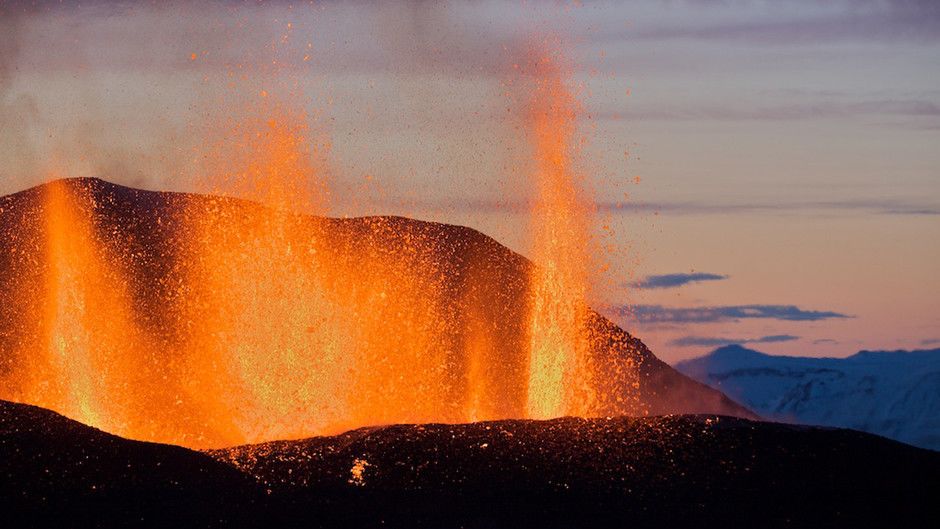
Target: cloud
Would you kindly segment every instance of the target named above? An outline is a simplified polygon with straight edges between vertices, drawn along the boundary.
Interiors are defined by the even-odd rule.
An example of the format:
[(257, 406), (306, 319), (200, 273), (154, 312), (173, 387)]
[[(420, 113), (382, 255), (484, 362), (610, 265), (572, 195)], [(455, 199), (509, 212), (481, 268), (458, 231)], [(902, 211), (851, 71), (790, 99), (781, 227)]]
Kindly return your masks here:
[(645, 289), (672, 288), (695, 282), (723, 280), (729, 276), (709, 273), (673, 273), (675, 274), (653, 275), (648, 276), (642, 280), (632, 283), (635, 288)]
[(931, 339), (927, 339), (921, 340), (920, 345), (924, 346), (928, 346), (940, 344), (940, 338), (935, 338)]
[(925, 117), (934, 118), (940, 115), (940, 104), (926, 99), (880, 99), (849, 102), (827, 100), (805, 103), (749, 108), (740, 105), (730, 106), (713, 106), (659, 109), (599, 112), (592, 115), (595, 119), (617, 121), (662, 120), (721, 121), (774, 120), (779, 121), (864, 116), (883, 116), (887, 115)]
[(859, 212), (883, 215), (908, 215), (931, 216), (940, 215), (940, 204), (917, 200), (900, 200), (864, 199), (864, 200), (830, 201), (757, 202), (743, 203), (670, 202), (651, 203), (647, 202), (603, 202), (596, 205), (600, 211), (615, 213), (648, 212), (666, 212), (674, 214), (729, 214), (752, 213), (797, 213), (802, 214), (809, 211), (830, 212)]
[(632, 316), (640, 323), (646, 324), (653, 323), (709, 323), (741, 320), (742, 319), (772, 319), (786, 321), (817, 321), (831, 319), (851, 318), (852, 316), (832, 311), (824, 311), (804, 310), (792, 305), (749, 305), (687, 308), (664, 307), (659, 305), (638, 305), (633, 307), (627, 306), (613, 307), (614, 313), (620, 316)]
[(816, 345), (829, 344), (836, 344), (840, 343), (836, 340), (827, 338), (822, 338), (824, 339), (817, 339), (812, 342), (812, 344)]
[(680, 347), (715, 347), (727, 345), (757, 343), (757, 344), (776, 343), (798, 340), (799, 336), (785, 335), (771, 335), (758, 338), (744, 339), (738, 339), (714, 337), (687, 336), (674, 340), (669, 344)]
[(940, 38), (940, 6), (936, 2), (895, 0), (887, 2), (836, 2), (817, 4), (798, 4), (779, 3), (789, 7), (783, 12), (773, 9), (774, 3), (766, 4), (771, 9), (762, 8), (760, 3), (735, 3), (730, 7), (739, 9), (740, 16), (696, 23), (681, 22), (632, 32), (633, 37), (649, 40), (677, 40), (735, 42), (753, 45), (775, 45), (796, 46), (810, 44), (853, 41), (899, 41), (932, 42)]
[[(663, 202), (601, 201), (594, 204), (598, 212), (622, 214), (658, 212), (679, 215), (711, 215), (756, 213), (789, 214), (805, 214), (809, 212), (857, 212), (881, 215), (928, 216), (940, 216), (940, 204), (921, 200), (867, 199), (842, 201), (798, 201), (731, 203), (703, 202)], [(388, 207), (409, 208), (419, 210), (526, 214), (532, 210), (534, 203), (516, 199), (493, 199), (485, 197), (472, 197), (435, 200), (386, 196), (375, 203)]]

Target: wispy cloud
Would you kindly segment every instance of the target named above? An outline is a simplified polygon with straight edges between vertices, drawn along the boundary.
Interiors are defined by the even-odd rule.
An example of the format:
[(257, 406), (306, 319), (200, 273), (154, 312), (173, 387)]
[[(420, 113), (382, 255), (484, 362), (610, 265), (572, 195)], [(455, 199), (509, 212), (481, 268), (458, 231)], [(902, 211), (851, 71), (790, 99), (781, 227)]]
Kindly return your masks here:
[(940, 6), (936, 2), (895, 0), (884, 2), (871, 1), (789, 4), (793, 8), (786, 13), (762, 9), (749, 9), (760, 3), (733, 3), (745, 16), (694, 24), (686, 22), (640, 30), (632, 33), (633, 37), (652, 40), (681, 40), (738, 42), (753, 45), (779, 45), (794, 46), (832, 42), (857, 41), (893, 41), (897, 40), (931, 42), (940, 38)]
[(931, 216), (940, 215), (940, 203), (933, 203), (915, 200), (873, 199), (869, 200), (825, 201), (806, 201), (731, 203), (681, 202), (603, 202), (598, 204), (598, 209), (605, 212), (619, 212), (623, 213), (652, 211), (679, 214), (729, 214), (752, 213), (804, 213), (813, 211), (826, 212), (856, 212), (883, 215), (912, 215)]
[(739, 339), (714, 337), (687, 336), (674, 340), (669, 344), (680, 347), (714, 347), (735, 344), (760, 344), (786, 342), (790, 341), (799, 340), (798, 336), (783, 334), (785, 335), (772, 335), (755, 338), (737, 338)]
[(921, 340), (920, 345), (925, 346), (930, 346), (940, 344), (940, 338), (935, 338), (931, 339), (927, 339)]
[(822, 338), (824, 339), (817, 339), (812, 342), (812, 344), (816, 345), (829, 344), (836, 344), (840, 343), (836, 340), (827, 338)]
[[(872, 199), (868, 200), (828, 201), (798, 201), (731, 203), (679, 201), (665, 202), (600, 201), (594, 205), (600, 213), (634, 213), (657, 212), (676, 214), (699, 214), (788, 213), (803, 214), (814, 211), (825, 212), (856, 212), (883, 215), (940, 215), (940, 203), (915, 200)], [(436, 200), (386, 197), (375, 204), (391, 207), (441, 211), (466, 211), (495, 213), (526, 214), (532, 210), (534, 204), (523, 200), (475, 198)]]
[(632, 286), (642, 289), (649, 289), (672, 288), (682, 286), (690, 283), (697, 282), (723, 280), (729, 276), (710, 273), (675, 273), (673, 274), (651, 275), (639, 281), (633, 283)]
[(646, 324), (675, 323), (708, 323), (728, 321), (735, 321), (743, 319), (772, 319), (786, 321), (817, 321), (831, 319), (851, 318), (852, 316), (832, 311), (805, 310), (792, 305), (748, 305), (686, 308), (666, 307), (658, 305), (638, 305), (633, 307), (628, 306), (612, 307), (613, 312), (620, 316), (632, 316), (640, 323)]
[(619, 121), (624, 120), (634, 121), (643, 120), (657, 121), (662, 120), (722, 121), (775, 120), (779, 121), (881, 115), (909, 116), (935, 118), (940, 115), (940, 103), (922, 99), (882, 99), (851, 102), (828, 100), (773, 106), (749, 108), (743, 105), (725, 106), (679, 107), (673, 106), (667, 109), (638, 109), (626, 111), (599, 112), (592, 115), (595, 119)]

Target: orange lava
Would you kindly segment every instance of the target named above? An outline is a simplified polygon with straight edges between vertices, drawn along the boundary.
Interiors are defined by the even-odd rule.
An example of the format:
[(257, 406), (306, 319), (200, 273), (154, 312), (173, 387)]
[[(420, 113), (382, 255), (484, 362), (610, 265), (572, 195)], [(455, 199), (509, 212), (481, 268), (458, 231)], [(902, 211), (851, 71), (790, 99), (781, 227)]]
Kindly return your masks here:
[[(149, 234), (123, 230), (128, 219), (107, 219), (107, 210), (83, 186), (58, 181), (43, 188), (40, 251), (22, 250), (28, 243), (10, 246), (17, 285), (0, 290), (24, 308), (18, 313), (0, 309), (0, 344), (17, 343), (13, 354), (0, 359), (0, 397), (44, 406), (91, 425), (128, 437), (203, 448), (336, 433), (350, 428), (389, 423), (455, 422), (633, 412), (636, 404), (623, 391), (636, 381), (623, 336), (594, 333), (585, 299), (589, 283), (591, 207), (573, 162), (579, 104), (555, 55), (539, 56), (526, 114), (535, 162), (536, 203), (532, 213), (532, 267), (472, 230), (392, 218), (334, 219), (305, 215), (328, 213), (329, 189), (303, 108), (266, 91), (223, 127), (222, 141), (200, 153), (206, 191), (254, 199), (183, 196), (145, 232), (180, 225), (159, 235), (169, 242), (159, 255), (147, 257), (137, 238)], [(352, 476), (361, 480), (366, 462)]]
[[(197, 322), (188, 332), (189, 374), (186, 397), (208, 412), (210, 421), (194, 442), (221, 445), (331, 433), (368, 424), (463, 419), (448, 378), (448, 356), (452, 344), (435, 274), (416, 274), (414, 266), (424, 245), (420, 235), (402, 237), (385, 221), (377, 218), (359, 240), (339, 246), (325, 239), (322, 223), (312, 223), (298, 212), (322, 212), (326, 203), (326, 187), (306, 143), (307, 127), (304, 114), (287, 112), (275, 107), (276, 120), (248, 120), (237, 125), (236, 152), (220, 151), (218, 161), (220, 186), (257, 199), (266, 207), (228, 200), (194, 203), (184, 214), (198, 242), (189, 247), (188, 283), (191, 290), (184, 320)], [(389, 249), (383, 241), (397, 238), (405, 244)], [(362, 263), (372, 263), (369, 275), (362, 273)]]
[(579, 104), (566, 82), (566, 73), (557, 56), (549, 52), (536, 57), (534, 68), (535, 80), (529, 103), (529, 125), (536, 162), (534, 178), (536, 199), (532, 212), (532, 257), (537, 266), (530, 279), (531, 302), (529, 328), (530, 347), (527, 410), (529, 417), (542, 419), (570, 415), (588, 416), (593, 410), (594, 387), (589, 359), (590, 345), (586, 319), (588, 314), (585, 299), (589, 278), (591, 204), (579, 188), (581, 178), (574, 170), (572, 160)]
[(185, 387), (187, 399), (206, 411), (209, 419), (196, 441), (211, 444), (226, 444), (300, 436), (318, 431), (347, 414), (342, 389), (350, 360), (338, 350), (347, 323), (337, 320), (318, 273), (318, 234), (298, 226), (296, 212), (318, 212), (325, 200), (318, 168), (313, 164), (308, 142), (306, 116), (301, 112), (289, 112), (265, 93), (251, 116), (231, 124), (223, 142), (208, 151), (204, 160), (207, 166), (206, 187), (255, 199), (271, 209), (252, 205), (246, 208), (228, 199), (192, 204), (184, 211), (185, 222), (197, 239), (188, 246), (186, 274), (189, 290), (182, 320), (196, 322), (186, 333), (187, 371), (192, 374)]
[(137, 379), (136, 358), (140, 341), (129, 304), (124, 277), (118, 267), (104, 257), (103, 246), (90, 215), (94, 206), (87, 196), (75, 196), (62, 181), (45, 186), (41, 207), (43, 224), (40, 243), (45, 265), (34, 294), (40, 296), (42, 308), (38, 311), (39, 329), (31, 341), (24, 341), (22, 355), (28, 355), (34, 360), (22, 364), (13, 392), (16, 399), (49, 408), (86, 423), (109, 431), (126, 431), (131, 427), (140, 427), (139, 418), (133, 416)]

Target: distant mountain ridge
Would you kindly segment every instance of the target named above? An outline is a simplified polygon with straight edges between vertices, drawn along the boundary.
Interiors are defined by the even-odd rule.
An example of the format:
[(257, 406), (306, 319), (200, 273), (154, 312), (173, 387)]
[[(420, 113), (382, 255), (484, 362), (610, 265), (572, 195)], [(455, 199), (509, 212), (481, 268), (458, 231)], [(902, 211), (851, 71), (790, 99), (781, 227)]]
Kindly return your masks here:
[(817, 358), (769, 355), (737, 345), (730, 345), (717, 349), (705, 356), (677, 363), (676, 369), (692, 378), (718, 389), (766, 418), (789, 422), (850, 428), (877, 434), (922, 447), (940, 450), (940, 349), (908, 351), (863, 351), (846, 358)]

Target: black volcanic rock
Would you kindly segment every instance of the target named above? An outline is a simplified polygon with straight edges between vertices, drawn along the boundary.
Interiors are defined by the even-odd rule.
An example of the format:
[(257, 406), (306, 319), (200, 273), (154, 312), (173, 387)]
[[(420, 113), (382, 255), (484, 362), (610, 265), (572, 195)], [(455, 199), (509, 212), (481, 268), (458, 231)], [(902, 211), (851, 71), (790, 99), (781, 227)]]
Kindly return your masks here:
[(0, 401), (0, 526), (11, 527), (416, 527), (455, 528), (526, 527), (696, 528), (721, 527), (935, 527), (940, 515), (940, 454), (860, 432), (765, 423), (719, 416), (688, 416), (500, 421), (457, 425), (398, 425), (360, 429), (336, 436), (251, 445), (201, 453), (171, 446), (131, 441), (105, 434), (46, 410)]
[(200, 453), (175, 446), (127, 440), (78, 423), (48, 410), (28, 405), (0, 401), (0, 527), (223, 527), (249, 519), (262, 497), (259, 487), (247, 476)]
[(281, 509), (290, 516), (313, 505), (324, 505), (321, 520), (346, 526), (455, 527), (930, 527), (940, 520), (940, 454), (857, 432), (757, 422), (727, 417), (699, 415), (640, 418), (560, 419), (545, 421), (502, 421), (456, 425), (399, 425), (355, 430), (339, 436), (269, 443), (208, 452), (251, 475), (290, 502)]

